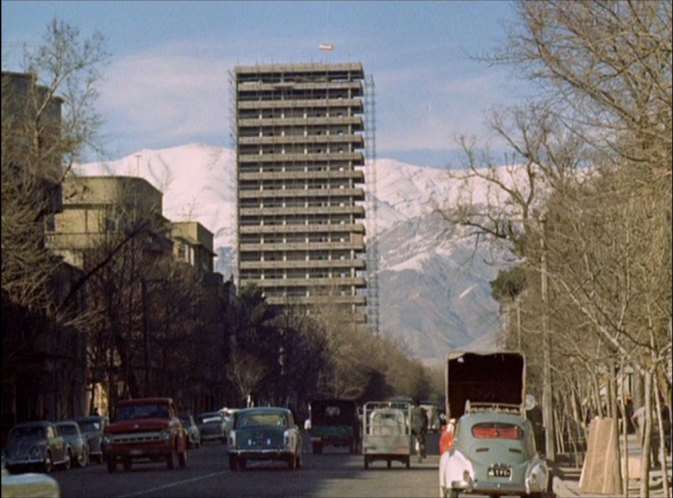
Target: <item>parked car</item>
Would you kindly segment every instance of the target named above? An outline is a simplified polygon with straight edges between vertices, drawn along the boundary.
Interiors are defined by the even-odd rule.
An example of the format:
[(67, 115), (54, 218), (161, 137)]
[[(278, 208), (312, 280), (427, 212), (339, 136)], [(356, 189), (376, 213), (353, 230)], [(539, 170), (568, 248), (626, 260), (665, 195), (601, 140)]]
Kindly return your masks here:
[(188, 413), (184, 413), (180, 415), (180, 419), (187, 434), (188, 438), (188, 442), (189, 448), (199, 448), (201, 444), (201, 440), (200, 431), (192, 415)]
[(442, 496), (454, 498), (460, 493), (532, 496), (541, 496), (548, 491), (549, 470), (545, 461), (537, 453), (532, 425), (525, 417), (518, 413), (489, 410), (468, 412), (459, 419), (455, 428), (453, 441), (450, 450), (443, 453), (440, 459), (440, 488)]
[(196, 419), (196, 422), (200, 432), (202, 442), (211, 441), (215, 440), (220, 441), (225, 445), (227, 441), (227, 432), (225, 420), (223, 414), (218, 411), (213, 412), (207, 412), (199, 414)]
[(295, 469), (301, 466), (302, 456), (302, 437), (299, 428), (296, 424), (292, 413), (289, 409), (277, 407), (255, 407), (240, 410), (236, 413), (233, 431), (229, 433), (227, 450), (229, 459), (229, 466), (231, 470), (245, 469), (248, 460), (286, 461), (289, 469)]
[(54, 423), (47, 421), (36, 421), (18, 424), (10, 430), (5, 448), (6, 466), (8, 471), (12, 473), (31, 468), (38, 468), (45, 473), (50, 473), (55, 466), (61, 466), (66, 469), (70, 469), (71, 461), (69, 457), (67, 444)]
[(232, 408), (223, 408), (219, 410), (223, 414), (225, 422), (225, 429), (227, 436), (232, 429), (233, 429), (235, 416), (236, 412), (240, 409)]
[(85, 467), (89, 461), (89, 455), (88, 444), (86, 438), (80, 429), (79, 425), (73, 420), (68, 421), (56, 422), (56, 424), (68, 447), (69, 456), (72, 463), (79, 467)]
[(179, 418), (177, 410), (172, 398), (156, 397), (158, 398), (141, 398), (117, 402), (115, 417), (105, 429), (103, 441), (103, 453), (109, 473), (116, 472), (118, 462), (122, 463), (124, 470), (130, 470), (134, 462), (143, 461), (165, 461), (168, 469), (175, 469), (177, 457), (180, 467), (186, 467), (188, 450), (187, 435)]
[(102, 444), (103, 432), (108, 423), (108, 417), (93, 415), (74, 418), (81, 430), (87, 439), (89, 450), (89, 459), (102, 464), (103, 459)]
[(60, 487), (57, 481), (48, 475), (40, 473), (26, 473), (18, 475), (10, 475), (5, 466), (5, 460), (3, 456), (2, 461), (1, 489), (0, 494), (3, 498), (61, 498)]

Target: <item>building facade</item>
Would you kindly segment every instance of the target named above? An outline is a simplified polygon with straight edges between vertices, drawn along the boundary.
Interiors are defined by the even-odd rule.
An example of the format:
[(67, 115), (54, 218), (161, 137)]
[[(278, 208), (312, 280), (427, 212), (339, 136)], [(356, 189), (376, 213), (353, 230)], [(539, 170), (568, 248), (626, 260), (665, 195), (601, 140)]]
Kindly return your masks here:
[(81, 415), (85, 409), (86, 337), (82, 330), (71, 322), (86, 309), (86, 301), (83, 291), (76, 286), (82, 275), (80, 271), (49, 252), (45, 246), (44, 223), (62, 209), (60, 181), (63, 175), (63, 155), (68, 151), (69, 141), (62, 134), (62, 100), (46, 87), (39, 84), (36, 75), (2, 71), (2, 269), (3, 285), (0, 317), (2, 333), (2, 390), (0, 398), (0, 444), (12, 425), (28, 420), (42, 418), (60, 419)]
[(239, 288), (253, 282), (262, 289), (269, 304), (273, 306), (296, 306), (318, 314), (322, 305), (338, 306), (352, 315), (357, 322), (365, 322), (366, 290), (365, 206), (364, 71), (360, 63), (306, 64), (239, 66), (235, 70), (236, 132), (238, 207), (238, 266)]
[(85, 259), (92, 250), (103, 246), (109, 241), (115, 242), (120, 234), (139, 230), (143, 232), (143, 243), (145, 251), (162, 255), (172, 254), (172, 242), (169, 236), (170, 224), (162, 215), (162, 193), (143, 178), (126, 176), (94, 176), (90, 177), (70, 177), (63, 183), (63, 210), (46, 221), (46, 236), (47, 246), (55, 253), (74, 266), (82, 269), (85, 265)]
[(173, 251), (175, 258), (192, 266), (199, 272), (208, 274), (213, 272), (214, 267), (213, 262), (215, 255), (213, 251), (213, 234), (198, 222), (191, 221), (187, 222), (171, 222), (171, 238), (173, 241)]

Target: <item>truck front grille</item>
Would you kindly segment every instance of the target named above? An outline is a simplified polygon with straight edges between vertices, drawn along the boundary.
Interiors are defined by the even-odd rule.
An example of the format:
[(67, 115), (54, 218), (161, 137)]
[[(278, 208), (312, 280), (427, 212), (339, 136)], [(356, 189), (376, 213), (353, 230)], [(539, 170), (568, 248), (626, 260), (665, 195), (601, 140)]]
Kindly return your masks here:
[(131, 444), (162, 441), (161, 432), (141, 432), (137, 433), (117, 434), (112, 436), (111, 441), (114, 444)]

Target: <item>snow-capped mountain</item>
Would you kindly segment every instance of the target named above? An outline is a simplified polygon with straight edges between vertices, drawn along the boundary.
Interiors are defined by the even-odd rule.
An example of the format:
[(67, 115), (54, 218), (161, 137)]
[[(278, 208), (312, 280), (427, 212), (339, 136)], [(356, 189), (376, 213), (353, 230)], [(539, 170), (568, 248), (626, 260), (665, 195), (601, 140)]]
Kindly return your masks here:
[[(486, 262), (485, 249), (474, 250), (473, 241), (462, 238), (462, 232), (433, 211), (434, 206), (447, 206), (466, 191), (465, 185), (450, 179), (445, 171), (415, 166), (380, 158), (375, 164), (377, 184), (368, 183), (367, 187), (377, 198), (377, 222), (380, 332), (400, 339), (412, 355), (423, 360), (442, 358), (452, 349), (493, 349), (501, 327), (497, 304), (491, 297), (490, 281), (497, 276), (498, 268)], [(227, 278), (232, 272), (236, 223), (235, 154), (231, 149), (195, 144), (157, 150), (143, 150), (133, 155), (112, 162), (83, 164), (76, 168), (76, 173), (83, 175), (118, 175), (141, 176), (163, 192), (163, 212), (172, 221), (197, 220), (214, 233), (217, 270)], [(485, 185), (472, 184), (468, 192), (478, 200), (486, 195)]]

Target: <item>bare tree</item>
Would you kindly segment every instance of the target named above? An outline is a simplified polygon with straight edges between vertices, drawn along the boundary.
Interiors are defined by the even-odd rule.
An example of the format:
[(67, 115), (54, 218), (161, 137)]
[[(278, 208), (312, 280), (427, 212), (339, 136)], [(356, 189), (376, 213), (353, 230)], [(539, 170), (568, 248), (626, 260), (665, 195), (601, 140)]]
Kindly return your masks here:
[[(508, 162), (523, 172), (522, 181), (514, 188), (499, 179), (513, 168), (498, 168), (488, 154), (479, 156), (473, 144), (463, 141), (469, 166), (465, 178), (480, 177), (506, 198), (504, 202), (459, 202), (457, 207), (445, 211), (449, 220), (476, 228), (474, 234), (506, 241), (532, 273), (543, 255), (546, 267), (538, 266), (550, 283), (548, 301), (540, 300), (540, 287), (529, 285), (521, 302), (524, 328), (537, 329), (541, 316), (549, 320), (554, 342), (556, 379), (570, 382), (557, 391), (596, 399), (592, 404), (601, 411), (600, 383), (608, 382), (608, 414), (616, 415), (616, 376), (603, 374), (618, 365), (630, 364), (645, 382), (647, 407), (660, 396), (653, 379), (661, 375), (665, 358), (670, 356), (671, 248), (671, 6), (669, 2), (601, 2), (525, 1), (518, 4), (520, 20), (503, 52), (491, 58), (489, 62), (513, 64), (522, 76), (539, 84), (539, 92), (528, 106), (494, 114), (492, 126), (516, 153)], [(589, 393), (577, 377), (560, 374), (569, 356), (596, 381)], [(647, 462), (644, 458), (641, 495), (647, 495)], [(538, 223), (535, 208), (546, 213), (544, 225)], [(571, 406), (567, 414), (580, 415)]]
[(97, 95), (98, 68), (107, 60), (103, 38), (97, 34), (88, 39), (81, 39), (78, 29), (53, 19), (48, 28), (42, 45), (25, 55), (26, 64), (23, 74), (2, 73), (2, 288), (12, 300), (31, 309), (41, 309), (52, 315), (57, 315), (64, 303), (54, 303), (45, 285), (61, 263), (54, 259), (44, 245), (44, 221), (56, 210), (59, 203), (59, 186), (73, 161), (85, 146), (94, 146), (100, 120), (94, 106)]

